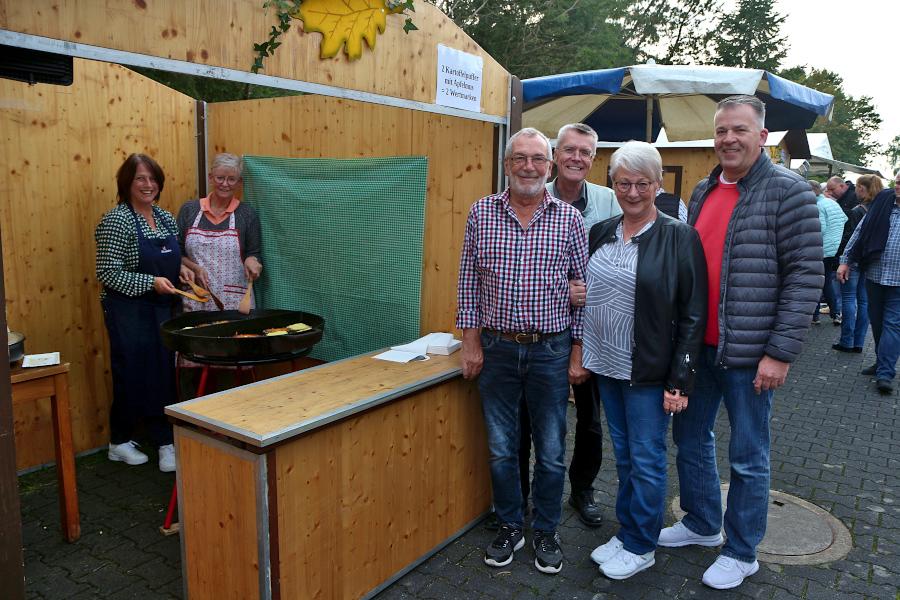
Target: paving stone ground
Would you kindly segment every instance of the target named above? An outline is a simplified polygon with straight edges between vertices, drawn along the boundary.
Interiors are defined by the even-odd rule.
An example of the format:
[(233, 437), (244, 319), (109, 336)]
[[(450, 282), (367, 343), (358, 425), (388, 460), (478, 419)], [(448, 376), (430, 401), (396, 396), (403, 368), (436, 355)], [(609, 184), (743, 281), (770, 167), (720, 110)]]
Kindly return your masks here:
[[(818, 566), (794, 566), (763, 563), (759, 572), (734, 591), (713, 591), (700, 584), (700, 576), (717, 555), (714, 548), (659, 549), (654, 567), (625, 581), (611, 581), (602, 576), (588, 558), (590, 551), (615, 533), (614, 498), (616, 483), (611, 447), (605, 447), (604, 464), (596, 484), (598, 501), (604, 506), (606, 522), (596, 530), (584, 527), (566, 504), (560, 529), (567, 563), (557, 577), (537, 573), (528, 545), (506, 569), (488, 568), (482, 561), (483, 550), (494, 534), (478, 525), (382, 592), (377, 600), (502, 599), (512, 598), (607, 599), (859, 599), (900, 600), (900, 395), (879, 396), (871, 379), (858, 373), (874, 360), (871, 338), (863, 354), (840, 354), (830, 349), (839, 332), (825, 321), (812, 329), (804, 354), (790, 371), (786, 385), (776, 393), (772, 426), (772, 488), (812, 502), (838, 518), (852, 532), (853, 548), (844, 559)], [(61, 540), (54, 468), (50, 468), (20, 476), (27, 597), (38, 599), (163, 599), (183, 597), (178, 536), (164, 537), (158, 532), (175, 477), (157, 471), (154, 452), (149, 464), (133, 468), (107, 461), (104, 452), (79, 458), (77, 464), (83, 536), (73, 545)], [(717, 423), (720, 475), (727, 482), (727, 419), (723, 410)], [(670, 449), (669, 500), (677, 493), (677, 478)], [(570, 431), (574, 424), (574, 410), (570, 410)]]

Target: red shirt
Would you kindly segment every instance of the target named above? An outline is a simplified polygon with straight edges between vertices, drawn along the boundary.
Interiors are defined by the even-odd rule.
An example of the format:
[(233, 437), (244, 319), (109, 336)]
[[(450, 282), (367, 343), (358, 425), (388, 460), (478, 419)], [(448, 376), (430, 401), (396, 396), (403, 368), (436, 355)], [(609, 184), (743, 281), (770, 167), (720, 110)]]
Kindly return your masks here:
[(739, 197), (737, 185), (733, 183), (726, 183), (720, 178), (719, 184), (715, 187), (706, 199), (694, 227), (699, 232), (707, 263), (708, 289), (708, 315), (704, 343), (708, 345), (717, 346), (719, 329), (718, 312), (720, 297), (720, 283), (725, 240), (730, 219)]

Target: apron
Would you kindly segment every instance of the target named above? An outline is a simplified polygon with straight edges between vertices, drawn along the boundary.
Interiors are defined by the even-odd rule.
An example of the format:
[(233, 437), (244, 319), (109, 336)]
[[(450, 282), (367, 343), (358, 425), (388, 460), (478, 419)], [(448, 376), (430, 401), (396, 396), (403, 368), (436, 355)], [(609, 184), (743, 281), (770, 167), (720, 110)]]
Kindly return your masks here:
[[(172, 317), (176, 299), (175, 295), (159, 294), (152, 290), (136, 297), (128, 296), (107, 288), (102, 304), (106, 326), (109, 333), (114, 402), (121, 403), (121, 409), (135, 418), (146, 416), (162, 416), (166, 405), (176, 402), (175, 371), (174, 353), (163, 346), (159, 325)], [(139, 258), (137, 272), (168, 278), (173, 284), (177, 284), (180, 270), (181, 254), (177, 237), (174, 233), (163, 239), (152, 239), (144, 237), (137, 213), (131, 208), (138, 240)]]
[[(235, 227), (235, 215), (233, 211), (229, 217), (228, 229), (224, 230), (200, 229), (199, 224), (204, 213), (201, 209), (185, 236), (185, 252), (189, 258), (207, 270), (209, 277), (210, 291), (222, 301), (225, 310), (237, 310), (248, 284), (244, 268), (242, 252), (238, 232)], [(213, 302), (200, 303), (184, 297), (183, 304), (185, 311), (218, 310)], [(251, 309), (255, 308), (255, 294), (251, 291)]]

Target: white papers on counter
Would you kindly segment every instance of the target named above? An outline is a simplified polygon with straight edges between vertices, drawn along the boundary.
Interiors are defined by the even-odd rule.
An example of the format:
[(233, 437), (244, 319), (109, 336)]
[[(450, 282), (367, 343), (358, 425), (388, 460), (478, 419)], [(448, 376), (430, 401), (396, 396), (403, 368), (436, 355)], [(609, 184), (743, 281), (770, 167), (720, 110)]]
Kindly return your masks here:
[(418, 354), (413, 352), (409, 352), (396, 350), (389, 350), (375, 356), (373, 357), (376, 359), (400, 363), (407, 363), (413, 361), (420, 361), (429, 360), (428, 356), (424, 354)]
[(430, 333), (410, 343), (391, 347), (391, 349), (373, 357), (377, 359), (405, 363), (414, 360), (428, 360), (428, 354), (450, 355), (461, 347), (461, 341), (454, 339), (451, 333)]
[(27, 355), (23, 358), (22, 367), (26, 368), (30, 367), (51, 366), (60, 364), (60, 352), (52, 352), (50, 353)]

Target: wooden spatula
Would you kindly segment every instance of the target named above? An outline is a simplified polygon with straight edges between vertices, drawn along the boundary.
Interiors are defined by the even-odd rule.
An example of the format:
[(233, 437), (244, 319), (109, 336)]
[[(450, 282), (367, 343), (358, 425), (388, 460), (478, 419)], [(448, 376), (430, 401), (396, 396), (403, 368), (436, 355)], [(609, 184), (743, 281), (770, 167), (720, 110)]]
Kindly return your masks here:
[(204, 288), (189, 280), (187, 282), (193, 291), (197, 296), (204, 297), (209, 296), (211, 293)]
[(238, 307), (238, 311), (243, 314), (249, 314), (251, 310), (251, 301), (252, 285), (252, 281), (249, 281), (244, 295), (241, 300)]
[(198, 285), (193, 282), (188, 281), (189, 285), (193, 290), (196, 295), (207, 299), (211, 298), (216, 306), (218, 310), (224, 310), (224, 306), (220, 299), (214, 294), (210, 291)]
[(204, 303), (209, 301), (209, 297), (201, 297), (189, 292), (186, 292), (179, 289), (175, 288), (175, 292), (183, 296), (193, 300), (197, 302)]

